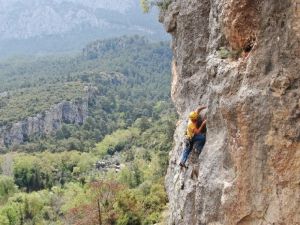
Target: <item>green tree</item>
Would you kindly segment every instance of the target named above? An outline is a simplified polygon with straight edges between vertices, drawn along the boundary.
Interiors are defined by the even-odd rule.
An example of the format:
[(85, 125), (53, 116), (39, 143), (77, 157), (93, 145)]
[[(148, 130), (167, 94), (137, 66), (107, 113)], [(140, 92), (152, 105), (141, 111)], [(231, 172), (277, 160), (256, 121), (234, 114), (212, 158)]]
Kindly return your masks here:
[(5, 199), (11, 195), (16, 192), (17, 189), (14, 183), (14, 182), (13, 178), (6, 176), (0, 175), (0, 203)]
[(143, 118), (139, 118), (136, 120), (134, 125), (139, 128), (141, 132), (143, 132), (147, 130), (149, 127), (150, 129), (151, 124), (149, 120), (145, 117), (141, 117)]

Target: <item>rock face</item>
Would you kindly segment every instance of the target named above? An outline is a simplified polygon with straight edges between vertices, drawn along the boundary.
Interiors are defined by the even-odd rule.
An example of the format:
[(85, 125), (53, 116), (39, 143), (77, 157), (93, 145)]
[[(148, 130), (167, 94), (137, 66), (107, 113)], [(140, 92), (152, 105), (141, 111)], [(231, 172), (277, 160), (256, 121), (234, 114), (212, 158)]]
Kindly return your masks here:
[(50, 109), (35, 116), (27, 118), (22, 121), (17, 122), (9, 126), (0, 127), (0, 150), (15, 145), (22, 144), (27, 141), (34, 137), (39, 137), (45, 135), (52, 134), (59, 129), (60, 129), (63, 123), (70, 124), (83, 124), (85, 120), (88, 116), (88, 104), (91, 99), (95, 97), (96, 89), (91, 87), (85, 87), (86, 95), (84, 98), (72, 101), (64, 101), (50, 108)]
[[(300, 224), (300, 51), (300, 0), (242, 0), (238, 1), (228, 0), (178, 0), (171, 3), (166, 11), (161, 13), (160, 19), (167, 31), (173, 35), (172, 46), (174, 55), (172, 73), (173, 73), (172, 96), (181, 118), (175, 134), (175, 145), (170, 155), (170, 163), (166, 178), (166, 186), (170, 202), (170, 213), (169, 224), (195, 225), (295, 225)], [(178, 165), (183, 146), (182, 142), (188, 113), (200, 104), (208, 104), (207, 142), (200, 156), (192, 153), (188, 162), (189, 169), (181, 171)]]

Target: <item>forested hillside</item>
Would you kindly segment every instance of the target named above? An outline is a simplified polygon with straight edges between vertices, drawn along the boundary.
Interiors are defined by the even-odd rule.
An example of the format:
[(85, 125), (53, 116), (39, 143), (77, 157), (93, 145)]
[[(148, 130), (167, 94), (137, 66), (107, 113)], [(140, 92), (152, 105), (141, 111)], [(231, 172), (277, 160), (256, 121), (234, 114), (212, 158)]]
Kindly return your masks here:
[[(81, 55), (24, 59), (25, 58), (15, 58), (0, 62), (0, 100), (1, 122), (0, 133), (3, 137), (2, 155), (0, 155), (0, 224), (101, 224), (153, 224), (159, 222), (167, 200), (163, 185), (163, 177), (166, 171), (167, 163), (177, 116), (170, 102), (169, 90), (171, 53), (167, 43), (151, 43), (142, 37), (134, 36), (94, 42), (88, 45)], [(86, 113), (79, 122), (68, 117), (73, 106), (86, 101)], [(20, 143), (8, 142), (6, 140), (22, 134)], [(62, 113), (61, 120), (57, 121), (51, 114)], [(50, 122), (55, 125), (50, 132), (44, 132)], [(37, 120), (40, 128), (33, 132), (29, 132), (35, 125)], [(64, 102), (62, 112), (54, 110)], [(54, 118), (52, 122), (42, 120), (45, 119)], [(67, 110), (69, 114), (64, 114)]]

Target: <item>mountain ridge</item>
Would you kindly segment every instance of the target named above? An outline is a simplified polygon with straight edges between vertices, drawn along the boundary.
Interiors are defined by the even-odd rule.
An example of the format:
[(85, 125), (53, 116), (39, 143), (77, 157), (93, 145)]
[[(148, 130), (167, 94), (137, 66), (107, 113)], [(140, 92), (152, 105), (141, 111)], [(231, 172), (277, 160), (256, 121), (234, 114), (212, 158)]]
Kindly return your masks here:
[(0, 49), (2, 55), (23, 53), (50, 52), (58, 52), (79, 50), (83, 47), (85, 43), (101, 38), (109, 38), (126, 34), (130, 35), (134, 34), (147, 35), (150, 39), (163, 40), (167, 39), (167, 36), (156, 20), (157, 15), (156, 11), (148, 15), (143, 14), (138, 1), (134, 0), (124, 0), (126, 1), (114, 0), (110, 1), (104, 0), (96, 1), (90, 0), (86, 1), (74, 0), (47, 0), (41, 1), (31, 0), (27, 1), (21, 0), (16, 0), (12, 1), (2, 0), (0, 4)]

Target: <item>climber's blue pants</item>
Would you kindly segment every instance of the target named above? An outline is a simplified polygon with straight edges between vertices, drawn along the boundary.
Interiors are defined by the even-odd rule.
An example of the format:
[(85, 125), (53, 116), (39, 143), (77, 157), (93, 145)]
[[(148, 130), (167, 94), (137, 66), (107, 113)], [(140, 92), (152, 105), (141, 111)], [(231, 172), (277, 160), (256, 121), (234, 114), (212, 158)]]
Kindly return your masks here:
[[(197, 134), (199, 135), (195, 135), (190, 142), (186, 144), (182, 154), (181, 163), (183, 163), (184, 164), (187, 160), (189, 155), (193, 148), (194, 147), (196, 147), (198, 153), (200, 154), (202, 149), (204, 146), (206, 139), (205, 135), (201, 134)], [(198, 146), (194, 146), (195, 143)]]

